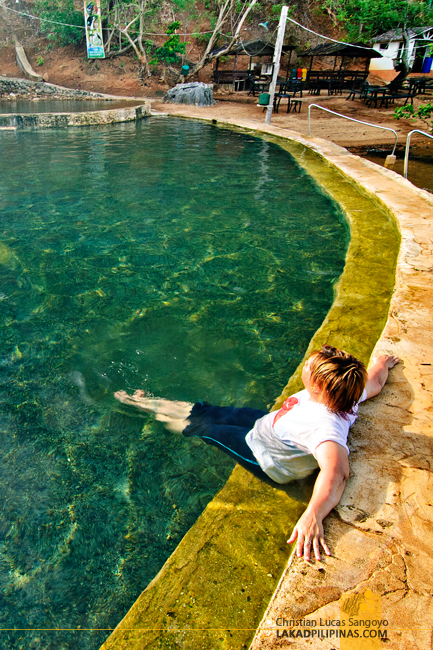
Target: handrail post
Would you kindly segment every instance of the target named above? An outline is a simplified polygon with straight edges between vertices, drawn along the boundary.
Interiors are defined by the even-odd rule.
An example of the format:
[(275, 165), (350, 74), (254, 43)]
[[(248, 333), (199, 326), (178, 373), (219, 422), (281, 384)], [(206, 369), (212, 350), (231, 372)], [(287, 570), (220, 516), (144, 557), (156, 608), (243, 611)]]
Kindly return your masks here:
[(407, 180), (408, 168), (409, 154), (411, 137), (413, 133), (419, 133), (423, 135), (432, 139), (433, 139), (433, 136), (423, 131), (416, 129), (410, 132), (407, 136), (405, 149), (404, 166), (404, 178), (406, 178)]

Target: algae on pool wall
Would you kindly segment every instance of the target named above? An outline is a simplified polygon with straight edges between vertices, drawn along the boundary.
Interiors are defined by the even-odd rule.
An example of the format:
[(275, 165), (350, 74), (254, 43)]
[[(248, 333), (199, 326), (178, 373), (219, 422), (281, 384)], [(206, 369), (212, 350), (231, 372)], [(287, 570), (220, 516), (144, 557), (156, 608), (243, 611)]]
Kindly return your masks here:
[[(286, 539), (309, 498), (312, 483), (297, 487), (301, 491), (297, 495), (293, 484), (285, 489), (268, 486), (237, 466), (222, 490), (209, 505), (155, 578), (103, 646), (103, 650), (180, 647), (195, 650), (247, 648), (278, 582), (281, 570), (288, 557)], [(351, 237), (344, 272), (335, 288), (335, 300), (323, 324), (313, 338), (310, 347), (319, 347), (323, 341), (347, 349), (367, 362), (386, 321), (393, 285), (400, 238), (393, 215), (378, 201), (312, 151), (300, 144), (266, 135), (265, 137), (288, 149), (323, 189), (339, 202), (350, 225)], [(300, 388), (300, 373), (297, 369), (275, 407), (289, 394)]]

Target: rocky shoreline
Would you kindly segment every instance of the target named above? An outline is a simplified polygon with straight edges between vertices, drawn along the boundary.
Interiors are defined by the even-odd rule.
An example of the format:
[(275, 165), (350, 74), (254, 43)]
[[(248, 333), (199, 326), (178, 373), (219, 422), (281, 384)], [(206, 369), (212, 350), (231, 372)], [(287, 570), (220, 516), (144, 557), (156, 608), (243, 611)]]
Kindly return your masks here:
[(42, 99), (66, 99), (70, 100), (75, 99), (85, 100), (104, 99), (108, 101), (118, 100), (117, 98), (99, 93), (75, 89), (71, 89), (41, 81), (40, 82), (17, 78), (8, 78), (0, 77), (0, 99), (8, 101), (16, 101), (19, 99), (33, 100)]

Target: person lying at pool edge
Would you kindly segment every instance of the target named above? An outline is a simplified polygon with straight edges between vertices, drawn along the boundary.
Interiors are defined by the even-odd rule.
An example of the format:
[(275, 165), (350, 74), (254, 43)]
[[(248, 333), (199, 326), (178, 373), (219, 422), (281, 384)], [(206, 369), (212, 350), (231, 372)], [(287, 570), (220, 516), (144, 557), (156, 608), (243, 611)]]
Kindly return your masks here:
[(306, 510), (296, 524), (288, 543), (297, 542), (297, 555), (310, 561), (312, 549), (316, 560), (321, 560), (320, 545), (327, 555), (331, 553), (324, 539), (323, 520), (341, 499), (349, 474), (347, 438), (350, 426), (356, 421), (359, 403), (378, 394), (386, 383), (389, 370), (399, 362), (395, 355), (380, 355), (367, 372), (362, 362), (346, 352), (324, 344), (321, 349), (310, 354), (302, 370), (302, 380), (306, 389), (287, 398), (280, 410), (269, 412), (250, 408), (220, 407), (201, 402), (193, 403), (153, 398), (138, 389), (131, 397), (123, 390), (113, 394), (120, 402), (151, 413), (170, 431), (201, 438), (208, 444), (218, 447), (259, 478), (282, 484), (305, 477), (319, 468), (312, 496)]

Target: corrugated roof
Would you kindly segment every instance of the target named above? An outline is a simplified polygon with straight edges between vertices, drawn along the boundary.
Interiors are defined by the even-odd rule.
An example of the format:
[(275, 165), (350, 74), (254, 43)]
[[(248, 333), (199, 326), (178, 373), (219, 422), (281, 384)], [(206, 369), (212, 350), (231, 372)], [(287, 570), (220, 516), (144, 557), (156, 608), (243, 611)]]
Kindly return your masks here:
[[(403, 40), (402, 29), (397, 29), (393, 30), (390, 30), (384, 33), (373, 38), (372, 42), (382, 43), (386, 42), (387, 43), (393, 41), (399, 41)], [(408, 31), (410, 38), (422, 36), (425, 32), (433, 29), (433, 25), (428, 27), (419, 27), (409, 28)]]
[[(233, 46), (233, 48), (225, 55), (233, 55), (264, 56), (273, 56), (275, 48), (273, 44), (260, 40), (249, 40)], [(226, 46), (222, 46), (214, 50), (210, 54), (214, 55), (219, 52), (224, 50)], [(295, 46), (289, 46), (283, 46), (283, 52), (287, 52), (295, 49)]]
[(344, 56), (353, 57), (376, 58), (382, 58), (381, 54), (372, 48), (367, 47), (363, 45), (357, 45), (347, 44), (347, 45), (335, 43), (325, 43), (327, 44), (322, 44), (298, 54), (298, 56)]

